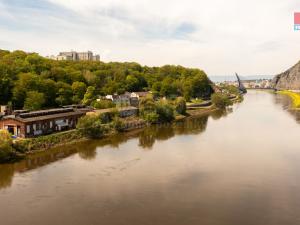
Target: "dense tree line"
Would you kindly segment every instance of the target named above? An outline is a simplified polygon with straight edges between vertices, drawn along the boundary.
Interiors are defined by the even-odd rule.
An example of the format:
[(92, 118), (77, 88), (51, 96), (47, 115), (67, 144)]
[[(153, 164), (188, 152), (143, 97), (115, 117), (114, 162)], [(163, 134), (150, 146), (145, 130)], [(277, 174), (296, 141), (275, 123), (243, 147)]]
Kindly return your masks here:
[(210, 96), (212, 92), (211, 82), (202, 70), (168, 65), (161, 67), (152, 67), (142, 66), (136, 63), (119, 63), (113, 62), (109, 63), (86, 61), (75, 62), (71, 61), (58, 61), (52, 60), (42, 57), (35, 53), (26, 53), (22, 51), (8, 52), (10, 51), (0, 50), (0, 104), (12, 104), (14, 109), (26, 108), (31, 110), (43, 108), (48, 108), (77, 103), (91, 104), (98, 95), (112, 94), (116, 93), (120, 94), (126, 91), (152, 91), (154, 95), (170, 97), (182, 96), (187, 100), (194, 98), (201, 98)]

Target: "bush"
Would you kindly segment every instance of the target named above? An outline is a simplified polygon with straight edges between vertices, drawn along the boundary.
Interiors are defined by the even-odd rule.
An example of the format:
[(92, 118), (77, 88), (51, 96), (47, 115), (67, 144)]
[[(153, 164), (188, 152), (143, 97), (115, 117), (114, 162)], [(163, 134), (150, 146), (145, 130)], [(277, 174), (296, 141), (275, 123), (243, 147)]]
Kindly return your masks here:
[(186, 114), (186, 102), (184, 98), (182, 97), (180, 97), (176, 99), (175, 104), (175, 110), (178, 114), (182, 114), (182, 115)]
[(159, 120), (159, 115), (155, 112), (148, 112), (143, 115), (144, 120), (148, 122), (149, 123), (157, 123)]
[(99, 101), (94, 101), (92, 105), (94, 108), (98, 109), (102, 109), (113, 108), (117, 106), (113, 103), (113, 102), (109, 100), (102, 99)]
[(113, 121), (115, 117), (118, 117), (119, 116), (119, 112), (117, 108), (115, 108), (109, 111), (110, 112), (101, 113), (99, 116), (100, 119), (103, 124), (107, 124)]
[(216, 107), (220, 109), (224, 109), (228, 106), (232, 105), (233, 104), (232, 102), (227, 95), (219, 93), (214, 93), (216, 94), (213, 94), (211, 98), (212, 102), (214, 105)]
[(114, 129), (115, 130), (119, 132), (124, 130), (125, 126), (124, 122), (118, 117), (115, 117), (112, 122), (112, 126)]
[(107, 125), (102, 123), (101, 118), (98, 116), (85, 116), (81, 118), (80, 118), (78, 122), (77, 127), (78, 131), (83, 135), (90, 138), (98, 138), (103, 136), (108, 130), (108, 129)]
[(2, 163), (10, 161), (16, 158), (16, 153), (12, 145), (13, 144), (11, 136), (8, 131), (4, 130), (0, 130), (0, 163)]
[(174, 120), (174, 111), (173, 107), (169, 104), (165, 103), (158, 103), (156, 106), (156, 111), (159, 117), (159, 121), (162, 122), (170, 122)]
[(82, 135), (76, 130), (70, 130), (68, 131), (62, 132), (44, 136), (41, 136), (34, 138), (27, 139), (16, 141), (13, 145), (17, 152), (24, 153), (31, 151), (37, 150), (46, 149), (50, 148), (58, 144), (61, 144), (68, 143), (75, 140), (82, 138)]
[(169, 104), (165, 102), (158, 102), (158, 103), (153, 100), (153, 98), (148, 97), (140, 101), (140, 116), (145, 120), (150, 123), (165, 122), (169, 122), (173, 120), (174, 120), (174, 109), (171, 104)]

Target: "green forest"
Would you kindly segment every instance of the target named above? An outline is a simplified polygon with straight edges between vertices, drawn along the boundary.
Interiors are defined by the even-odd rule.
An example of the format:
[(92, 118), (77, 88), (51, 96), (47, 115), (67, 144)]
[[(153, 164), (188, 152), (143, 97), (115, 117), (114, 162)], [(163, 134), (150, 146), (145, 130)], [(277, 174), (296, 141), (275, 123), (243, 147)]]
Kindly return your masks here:
[(128, 62), (123, 63), (113, 62), (106, 63), (102, 62), (84, 61), (59, 61), (47, 59), (35, 53), (27, 53), (23, 51), (12, 51), (0, 50), (0, 105), (10, 105), (15, 109), (23, 109), (35, 110), (45, 108), (49, 108), (72, 104), (91, 104), (98, 96), (103, 95), (136, 91), (152, 91), (155, 96), (164, 96), (170, 98), (182, 96), (188, 101), (194, 98), (204, 98), (209, 97), (212, 93), (212, 84), (205, 72), (199, 69), (186, 68), (181, 66), (168, 65), (160, 67), (154, 67), (142, 66), (138, 63)]

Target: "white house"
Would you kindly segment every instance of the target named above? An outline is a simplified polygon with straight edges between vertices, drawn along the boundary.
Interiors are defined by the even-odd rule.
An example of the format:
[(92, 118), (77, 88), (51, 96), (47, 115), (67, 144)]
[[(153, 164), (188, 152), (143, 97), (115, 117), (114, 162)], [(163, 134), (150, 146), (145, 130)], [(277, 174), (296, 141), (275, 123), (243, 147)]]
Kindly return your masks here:
[(150, 93), (148, 92), (132, 92), (130, 96), (130, 97), (134, 98), (138, 98), (139, 99), (145, 97)]

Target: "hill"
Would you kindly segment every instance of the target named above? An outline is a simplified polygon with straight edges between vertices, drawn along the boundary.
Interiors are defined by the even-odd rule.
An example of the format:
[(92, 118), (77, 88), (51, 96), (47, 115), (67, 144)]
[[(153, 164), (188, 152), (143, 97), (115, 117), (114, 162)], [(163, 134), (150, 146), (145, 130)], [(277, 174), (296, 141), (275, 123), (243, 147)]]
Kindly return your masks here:
[(272, 82), (273, 83), (273, 87), (278, 90), (300, 90), (300, 62), (298, 62), (298, 63), (286, 71), (282, 73), (275, 76)]
[(155, 95), (168, 97), (177, 96), (183, 96), (187, 99), (199, 97), (209, 97), (213, 91), (212, 87), (212, 83), (208, 78), (204, 71), (199, 69), (187, 68), (180, 66), (167, 65), (160, 67), (154, 67), (142, 66), (138, 63), (130, 62), (121, 63), (117, 62), (103, 63), (105, 62), (81, 61), (57, 61), (44, 58), (35, 53), (27, 53), (23, 51), (17, 51), (11, 52), (4, 50), (0, 50), (0, 104), (11, 104), (14, 109), (29, 108), (39, 109), (79, 103), (90, 104), (100, 95), (105, 95), (117, 93), (121, 94), (125, 92), (146, 91), (152, 91)]

